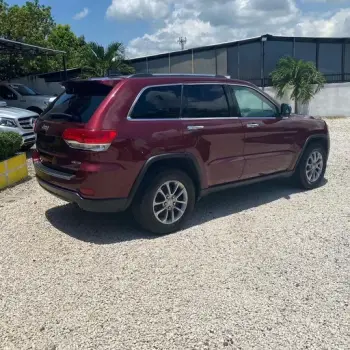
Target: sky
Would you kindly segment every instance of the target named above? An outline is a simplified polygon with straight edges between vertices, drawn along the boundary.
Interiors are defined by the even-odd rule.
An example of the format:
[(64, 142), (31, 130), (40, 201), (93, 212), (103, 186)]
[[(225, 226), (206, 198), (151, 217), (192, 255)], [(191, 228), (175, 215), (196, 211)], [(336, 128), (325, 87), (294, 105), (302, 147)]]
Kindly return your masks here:
[[(350, 37), (350, 0), (40, 0), (41, 3), (52, 7), (52, 13), (57, 23), (64, 24), (69, 24), (76, 35), (84, 35), (87, 41), (95, 41), (106, 46), (113, 41), (119, 41), (125, 45), (128, 58), (136, 57), (171, 51), (179, 50), (178, 38), (182, 36), (187, 38), (186, 48), (196, 47), (229, 41), (233, 41), (265, 34), (299, 36), (323, 36)], [(27, 0), (6, 0), (11, 5), (15, 4), (22, 5)]]

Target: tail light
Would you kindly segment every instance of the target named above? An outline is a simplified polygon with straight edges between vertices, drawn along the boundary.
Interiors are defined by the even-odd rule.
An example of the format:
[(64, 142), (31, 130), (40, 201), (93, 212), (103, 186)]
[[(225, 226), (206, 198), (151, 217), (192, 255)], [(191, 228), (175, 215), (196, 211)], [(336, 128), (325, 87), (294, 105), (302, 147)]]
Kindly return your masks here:
[(32, 159), (33, 163), (41, 162), (40, 161), (40, 155), (39, 153), (35, 148), (32, 152)]
[(87, 150), (97, 152), (106, 151), (110, 146), (112, 142), (115, 138), (117, 136), (117, 132), (112, 130), (97, 130), (75, 129), (66, 129), (62, 136), (64, 140), (71, 148), (83, 150)]

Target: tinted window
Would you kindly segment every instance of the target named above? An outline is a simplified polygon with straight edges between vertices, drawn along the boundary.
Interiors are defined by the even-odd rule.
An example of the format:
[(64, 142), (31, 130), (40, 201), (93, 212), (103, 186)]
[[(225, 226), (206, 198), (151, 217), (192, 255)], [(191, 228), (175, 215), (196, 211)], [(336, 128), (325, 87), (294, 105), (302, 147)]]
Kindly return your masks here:
[(276, 106), (258, 92), (252, 89), (245, 87), (234, 87), (233, 89), (240, 111), (241, 116), (244, 117), (258, 118), (259, 117), (277, 117), (277, 110)]
[(12, 100), (17, 99), (16, 95), (8, 88), (5, 86), (0, 86), (0, 97), (7, 100), (11, 99)]
[(183, 106), (182, 118), (222, 118), (230, 116), (229, 111), (227, 99), (223, 86), (219, 85), (184, 85)]
[(82, 83), (78, 84), (72, 84), (66, 87), (66, 91), (55, 100), (43, 114), (42, 119), (47, 120), (65, 120), (75, 122), (87, 123), (91, 118), (94, 113), (112, 89), (112, 87), (97, 83)]
[(179, 118), (180, 114), (181, 100), (181, 85), (175, 85), (173, 86), (166, 86), (152, 87), (145, 90), (137, 101), (133, 109), (131, 114), (131, 118), (136, 119), (160, 119)]

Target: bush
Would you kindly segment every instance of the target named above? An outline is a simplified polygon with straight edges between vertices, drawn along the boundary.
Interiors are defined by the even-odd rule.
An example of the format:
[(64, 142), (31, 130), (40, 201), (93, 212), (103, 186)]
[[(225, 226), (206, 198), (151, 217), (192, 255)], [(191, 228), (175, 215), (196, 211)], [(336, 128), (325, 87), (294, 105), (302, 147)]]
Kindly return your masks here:
[(18, 134), (14, 132), (0, 132), (0, 161), (6, 160), (7, 159), (13, 156), (20, 150), (22, 143), (22, 137)]

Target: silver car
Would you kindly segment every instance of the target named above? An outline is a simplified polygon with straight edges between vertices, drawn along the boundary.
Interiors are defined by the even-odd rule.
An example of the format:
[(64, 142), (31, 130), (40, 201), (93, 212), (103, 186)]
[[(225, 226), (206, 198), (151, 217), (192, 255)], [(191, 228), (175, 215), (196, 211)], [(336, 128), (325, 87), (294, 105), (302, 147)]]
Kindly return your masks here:
[(36, 140), (36, 136), (34, 132), (34, 125), (35, 121), (39, 116), (38, 114), (32, 111), (7, 106), (6, 102), (0, 100), (0, 132), (9, 131), (15, 132), (22, 136), (22, 149), (26, 150), (31, 148), (35, 144)]
[(35, 112), (41, 114), (46, 108), (56, 97), (51, 95), (43, 95), (39, 94), (32, 89), (23, 84), (2, 82), (0, 84), (0, 98), (6, 101), (9, 106), (21, 108), (30, 110)]

